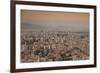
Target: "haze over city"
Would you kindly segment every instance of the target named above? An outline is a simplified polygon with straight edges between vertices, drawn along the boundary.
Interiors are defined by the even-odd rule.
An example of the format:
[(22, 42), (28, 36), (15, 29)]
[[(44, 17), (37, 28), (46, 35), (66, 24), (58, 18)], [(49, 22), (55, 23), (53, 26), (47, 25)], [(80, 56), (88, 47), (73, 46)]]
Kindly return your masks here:
[(25, 10), (21, 10), (21, 27), (22, 31), (43, 31), (41, 30), (46, 31), (70, 31), (74, 32), (72, 31), (77, 32), (89, 32), (89, 14), (87, 13), (76, 13), (72, 12), (74, 13), (70, 12), (55, 12), (45, 11), (41, 11)]

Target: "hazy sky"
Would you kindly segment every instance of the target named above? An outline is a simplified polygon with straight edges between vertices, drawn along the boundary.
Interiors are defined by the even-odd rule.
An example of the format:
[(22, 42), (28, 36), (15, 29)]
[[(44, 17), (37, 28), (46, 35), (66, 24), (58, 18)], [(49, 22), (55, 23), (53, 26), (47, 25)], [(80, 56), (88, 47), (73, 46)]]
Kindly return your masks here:
[(79, 13), (63, 12), (55, 12), (39, 11), (25, 10), (21, 10), (21, 29), (27, 31), (39, 31), (37, 30), (41, 31), (39, 30), (50, 31), (76, 31), (80, 32), (78, 31), (88, 32), (89, 28), (89, 14), (87, 13)]

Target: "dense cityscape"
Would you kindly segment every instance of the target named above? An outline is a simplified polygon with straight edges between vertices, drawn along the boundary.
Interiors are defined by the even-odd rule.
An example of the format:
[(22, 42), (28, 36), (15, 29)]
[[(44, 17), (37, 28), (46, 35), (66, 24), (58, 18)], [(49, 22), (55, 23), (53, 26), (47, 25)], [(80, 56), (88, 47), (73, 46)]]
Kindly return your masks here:
[(87, 32), (73, 32), (57, 31), (33, 31), (27, 32), (29, 31), (23, 31), (25, 32), (21, 32), (21, 62), (23, 63), (38, 62), (43, 62), (58, 61), (62, 61), (77, 60), (85, 60), (89, 59), (89, 33)]

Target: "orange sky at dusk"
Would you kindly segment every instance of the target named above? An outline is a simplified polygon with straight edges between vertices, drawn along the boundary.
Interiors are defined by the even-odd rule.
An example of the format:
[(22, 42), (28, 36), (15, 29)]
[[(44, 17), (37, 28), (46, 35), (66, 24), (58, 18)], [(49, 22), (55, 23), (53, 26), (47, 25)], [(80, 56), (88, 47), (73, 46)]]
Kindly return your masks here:
[(63, 22), (78, 22), (84, 24), (82, 23), (87, 24), (88, 24), (89, 18), (88, 14), (82, 13), (64, 13), (58, 12), (60, 13), (54, 12), (41, 12), (37, 11), (39, 12), (35, 11), (29, 11), (25, 10), (27, 11), (22, 11), (22, 21), (32, 21), (30, 22), (35, 21), (44, 21), (53, 22), (51, 21), (56, 22), (60, 21)]
[[(21, 10), (21, 23), (33, 23), (38, 22), (36, 23), (40, 22), (38, 23), (44, 22), (49, 23), (63, 23), (58, 25), (65, 26), (66, 26), (70, 24), (70, 28), (72, 26), (79, 26), (79, 27), (84, 29), (87, 30), (89, 29), (89, 13), (76, 13), (72, 12), (74, 13), (70, 12), (57, 12), (43, 11), (39, 11), (25, 10)], [(57, 25), (59, 24), (54, 24)], [(49, 24), (51, 25), (53, 24)]]

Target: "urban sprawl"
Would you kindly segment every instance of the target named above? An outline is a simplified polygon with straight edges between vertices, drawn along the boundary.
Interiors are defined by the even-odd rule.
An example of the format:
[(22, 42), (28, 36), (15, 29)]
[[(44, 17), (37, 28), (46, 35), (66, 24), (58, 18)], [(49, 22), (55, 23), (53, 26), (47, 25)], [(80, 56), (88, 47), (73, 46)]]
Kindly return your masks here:
[(33, 31), (27, 32), (29, 31), (25, 31), (21, 32), (21, 62), (23, 63), (38, 62), (43, 62), (58, 61), (62, 61), (77, 60), (85, 60), (89, 59), (89, 33), (87, 32), (73, 32), (57, 31)]

